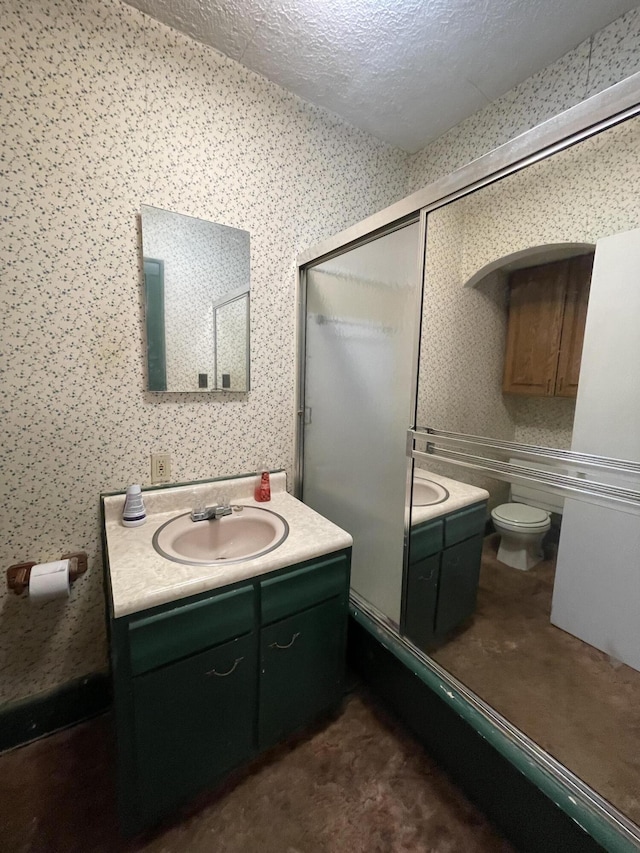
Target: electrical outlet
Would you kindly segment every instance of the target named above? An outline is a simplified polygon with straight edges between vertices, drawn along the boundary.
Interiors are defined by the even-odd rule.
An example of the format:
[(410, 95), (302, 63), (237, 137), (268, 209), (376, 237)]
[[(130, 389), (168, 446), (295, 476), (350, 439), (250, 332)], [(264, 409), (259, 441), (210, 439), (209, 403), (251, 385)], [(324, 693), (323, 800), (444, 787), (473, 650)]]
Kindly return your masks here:
[(151, 453), (151, 482), (154, 484), (170, 482), (171, 474), (170, 453)]

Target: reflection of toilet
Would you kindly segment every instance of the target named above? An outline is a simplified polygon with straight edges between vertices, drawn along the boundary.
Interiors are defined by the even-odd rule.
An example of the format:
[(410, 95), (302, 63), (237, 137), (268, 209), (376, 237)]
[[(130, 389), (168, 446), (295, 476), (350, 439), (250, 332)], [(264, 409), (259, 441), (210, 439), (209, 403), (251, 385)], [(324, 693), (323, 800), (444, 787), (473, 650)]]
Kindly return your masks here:
[(524, 504), (514, 503), (501, 504), (492, 510), (491, 515), (496, 530), (501, 536), (497, 558), (501, 562), (512, 567), (523, 570), (529, 570), (542, 559), (542, 539), (550, 528), (550, 514), (544, 510)]
[[(520, 570), (529, 570), (543, 559), (542, 540), (551, 527), (550, 515), (551, 511), (561, 513), (563, 508), (563, 500), (542, 489), (513, 484), (511, 491), (512, 502), (500, 505), (492, 510), (491, 515), (496, 530), (501, 536), (497, 557), (500, 562)], [(543, 466), (527, 463), (529, 467), (543, 468)]]

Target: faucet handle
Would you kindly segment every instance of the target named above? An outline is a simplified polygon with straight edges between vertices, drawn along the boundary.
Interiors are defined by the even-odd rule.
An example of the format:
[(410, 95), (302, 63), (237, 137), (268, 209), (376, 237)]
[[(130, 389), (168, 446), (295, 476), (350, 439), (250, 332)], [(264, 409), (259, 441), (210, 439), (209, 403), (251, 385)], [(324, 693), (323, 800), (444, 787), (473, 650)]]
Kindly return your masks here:
[(215, 517), (220, 518), (224, 516), (232, 514), (232, 508), (231, 508), (229, 495), (226, 493), (222, 493), (219, 495), (218, 502), (215, 509)]
[(192, 521), (216, 520), (224, 516), (232, 514), (232, 509), (229, 502), (229, 496), (225, 493), (220, 493), (216, 498), (216, 502), (210, 506), (206, 506), (196, 493), (194, 493), (194, 507), (190, 515)]
[(202, 490), (196, 489), (192, 489), (192, 517), (199, 518), (205, 517), (206, 509), (206, 504)]

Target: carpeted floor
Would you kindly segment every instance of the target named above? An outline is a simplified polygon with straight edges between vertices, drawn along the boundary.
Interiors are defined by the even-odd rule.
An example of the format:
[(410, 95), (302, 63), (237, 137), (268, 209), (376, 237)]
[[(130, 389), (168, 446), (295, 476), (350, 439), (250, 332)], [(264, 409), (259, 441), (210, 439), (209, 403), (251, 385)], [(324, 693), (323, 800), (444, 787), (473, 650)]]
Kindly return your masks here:
[(0, 849), (5, 853), (126, 853), (133, 851), (196, 853), (469, 853), (512, 850), (421, 749), (417, 743), (389, 719), (366, 695), (358, 693), (347, 699), (343, 711), (324, 726), (271, 752), (229, 783), (224, 790), (203, 796), (186, 812), (148, 836), (125, 842), (119, 838), (116, 823), (113, 782), (113, 749), (110, 717), (102, 717), (0, 756)]
[(476, 613), (468, 626), (440, 648), (430, 652), (435, 660), (634, 821), (640, 825), (640, 673), (552, 625), (549, 620), (555, 568), (554, 554), (528, 572), (521, 572), (497, 562), (498, 536), (485, 539)]

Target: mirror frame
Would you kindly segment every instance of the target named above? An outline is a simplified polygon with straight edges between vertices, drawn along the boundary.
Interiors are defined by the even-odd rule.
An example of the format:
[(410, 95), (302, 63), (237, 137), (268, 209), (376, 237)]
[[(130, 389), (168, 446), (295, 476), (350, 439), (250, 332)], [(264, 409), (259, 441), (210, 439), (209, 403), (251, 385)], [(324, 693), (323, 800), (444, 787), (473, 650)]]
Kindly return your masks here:
[[(423, 283), (424, 273), (427, 214), (451, 202), (640, 114), (640, 76), (638, 72), (529, 130), (424, 188), (300, 254), (297, 260), (298, 315), (296, 333), (297, 373), (294, 495), (301, 498), (303, 477), (304, 399), (304, 338), (306, 269), (359, 244), (367, 242), (419, 215), (422, 241), (418, 269), (419, 281)], [(640, 847), (640, 828), (627, 817), (432, 659), (418, 650), (402, 636), (386, 617), (351, 592), (352, 616), (370, 631), (375, 630), (376, 638), (410, 668), (420, 667), (420, 677), (451, 707), (566, 813), (607, 849), (636, 850)], [(415, 419), (418, 390), (418, 354), (421, 318), (416, 316), (414, 370), (412, 377), (412, 411)], [(412, 457), (408, 449), (405, 525), (405, 563), (409, 533)]]

